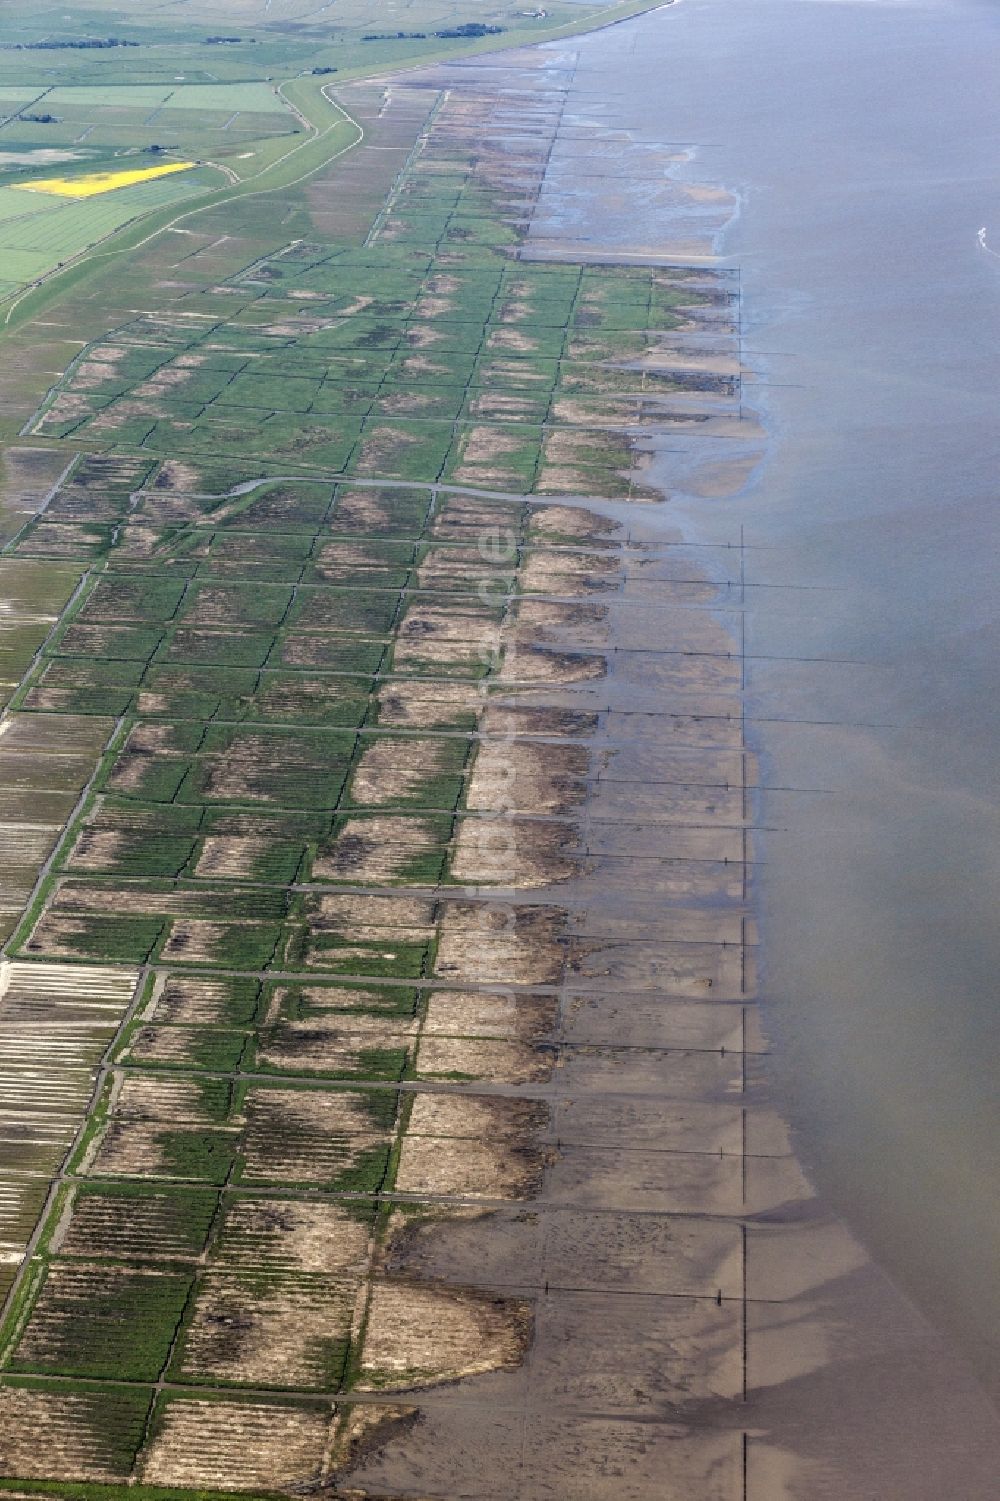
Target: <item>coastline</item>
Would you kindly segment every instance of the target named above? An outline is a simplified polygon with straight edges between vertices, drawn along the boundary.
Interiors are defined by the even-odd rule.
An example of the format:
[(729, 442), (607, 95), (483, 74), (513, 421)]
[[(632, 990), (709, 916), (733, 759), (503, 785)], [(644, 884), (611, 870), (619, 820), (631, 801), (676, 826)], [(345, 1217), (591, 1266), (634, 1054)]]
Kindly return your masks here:
[[(105, 589), (116, 568), (163, 587), (165, 565), (195, 560), (221, 600), (227, 580), (254, 581), (254, 535), (292, 537), (330, 570), (290, 586), (317, 601), (308, 650), (356, 651), (357, 625), (329, 626), (338, 590), (364, 609), (395, 592), (404, 612), (378, 630), (392, 643), (369, 678), (378, 716), (360, 721), (347, 812), (286, 884), (303, 905), (259, 967), (221, 960), (196, 895), (240, 923), (283, 883), (263, 880), (245, 844), (247, 808), (280, 765), (219, 738), (233, 710), (213, 709), (217, 741), (189, 736), (194, 685), (161, 675), (127, 703), (117, 737), (12, 950), (18, 983), (41, 962), (92, 974), (75, 943), (114, 898), (171, 924), (137, 969), (125, 1018), (95, 1077), (99, 1100), (60, 1183), (31, 1275), (64, 1275), (82, 1243), (81, 1207), (149, 1170), (152, 1132), (190, 1130), (193, 1084), (238, 1077), (250, 1106), (203, 1119), (257, 1174), (217, 1181), (224, 1233), (205, 1231), (211, 1290), (185, 1306), (159, 1421), (143, 1431), (133, 1479), (176, 1495), (195, 1484), (230, 1489), (213, 1448), (225, 1438), (195, 1383), (210, 1383), (230, 1431), (222, 1452), (243, 1490), (371, 1498), (468, 1495), (538, 1497), (559, 1493), (765, 1501), (818, 1493), (935, 1496), (956, 1482), (955, 1435), (965, 1442), (963, 1496), (988, 1495), (987, 1419), (973, 1384), (809, 1188), (765, 1072), (753, 882), (759, 778), (746, 732), (746, 540), (699, 545), (662, 501), (669, 465), (682, 475), (743, 430), (754, 454), (760, 429), (741, 404), (742, 367), (705, 358), (705, 343), (742, 346), (730, 271), (605, 253), (596, 276), (549, 241), (545, 265), (573, 268), (574, 334), (560, 362), (587, 368), (585, 391), (557, 385), (533, 486), (513, 488), (517, 451), (502, 441), (531, 411), (530, 384), (475, 387), (476, 422), (451, 470), (407, 481), (388, 474), (387, 443), (339, 487), (329, 514), (309, 501), (323, 466), (265, 472), (222, 490), (211, 464), (120, 441), (111, 464), (150, 466), (123, 479), (136, 548), (100, 561), (70, 627), (138, 630)], [(400, 85), (421, 150), (384, 237), (394, 256), (427, 255), (426, 202), (489, 122), (494, 152), (478, 152), (460, 189), (479, 205), (489, 188), (498, 243), (531, 198), (543, 188), (562, 125), (551, 102), (560, 63), (529, 51), (482, 76), (457, 63), (406, 82), (450, 102), (430, 119)], [(293, 1360), (276, 1375), (267, 1341), (290, 1341), (279, 1295), (233, 1351), (211, 1329), (249, 1316), (232, 1301), (241, 1265), (212, 1256), (272, 1232), (266, 1200), (297, 1203), (281, 1272), (310, 1273), (308, 1207), (321, 1202), (340, 1233), (362, 1199), (373, 1211), (328, 1279), (366, 1269), (349, 1314), (346, 1376), (333, 1397)], [(162, 778), (194, 756), (184, 781), (233, 806), (168, 891), (119, 860), (150, 767)], [(523, 340), (554, 325), (552, 283), (516, 281), (535, 259), (506, 252), (486, 344), (538, 365), (553, 357)], [(496, 270), (470, 241), (470, 212), (421, 289), (425, 322), (464, 323), (450, 301)], [(37, 1279), (5, 1329), (3, 1394), (44, 1391), (46, 1324)], [(86, 682), (46, 643), (13, 712), (54, 729)], [(316, 1178), (329, 1138), (346, 1137), (354, 1157), (385, 1150), (380, 1177)], [(57, 492), (26, 539), (37, 557), (73, 514)], [(156, 660), (170, 662), (177, 630), (221, 633), (218, 598), (189, 626), (165, 625)], [(268, 327), (309, 316), (281, 299), (281, 257), (259, 283), (278, 305)], [(361, 668), (302, 656), (326, 693)], [(228, 1072), (198, 1026), (242, 1036)], [(316, 1294), (315, 1325), (342, 1331), (344, 1310)], [(32, 1403), (22, 1394), (13, 1405), (16, 1464), (35, 1463), (15, 1435)], [(407, 1052), (397, 1075), (372, 1073), (372, 1053)], [(247, 979), (262, 980), (262, 1009), (240, 1012)], [(42, 425), (86, 397), (69, 382)], [(96, 1478), (80, 1447), (61, 1481)], [(419, 969), (392, 968), (407, 943), (422, 947)], [(278, 1441), (276, 1387), (296, 1417)], [(905, 1416), (905, 1444), (887, 1453), (883, 1435)], [(162, 1155), (152, 1178), (182, 1192)], [(328, 763), (303, 760), (306, 778), (319, 783)], [(630, 456), (629, 500), (620, 499), (623, 452)], [(300, 255), (295, 285), (321, 274)], [(380, 104), (361, 84), (359, 118)], [(383, 1103), (399, 1099), (390, 1142)], [(460, 772), (448, 746), (470, 743)], [(94, 442), (74, 427), (60, 442)], [(113, 401), (92, 420), (117, 421)]]

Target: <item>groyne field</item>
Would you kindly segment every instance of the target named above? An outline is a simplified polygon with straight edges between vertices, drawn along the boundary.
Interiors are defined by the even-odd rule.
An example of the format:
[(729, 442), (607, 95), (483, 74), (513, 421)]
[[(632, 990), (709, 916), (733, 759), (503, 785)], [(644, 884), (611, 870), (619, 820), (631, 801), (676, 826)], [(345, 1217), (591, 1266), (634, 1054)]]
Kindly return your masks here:
[(524, 241), (561, 119), (569, 68), (555, 54), (528, 53), (339, 88), (335, 100), (364, 134), (359, 147), (296, 186), (209, 206), (83, 280), (12, 338), (3, 382), (25, 425), (7, 455), (0, 791), (4, 956), (0, 977), (0, 1491), (53, 1498), (224, 1496), (710, 1498), (774, 1495), (775, 1440), (746, 1421), (756, 1391), (776, 1381), (815, 1319), (814, 1287), (858, 1264), (858, 1252), (817, 1216), (759, 1072), (751, 883), (754, 767), (743, 737), (742, 547), (693, 548), (664, 526), (656, 458), (672, 447), (742, 443), (737, 300), (732, 274), (674, 260), (528, 259)]

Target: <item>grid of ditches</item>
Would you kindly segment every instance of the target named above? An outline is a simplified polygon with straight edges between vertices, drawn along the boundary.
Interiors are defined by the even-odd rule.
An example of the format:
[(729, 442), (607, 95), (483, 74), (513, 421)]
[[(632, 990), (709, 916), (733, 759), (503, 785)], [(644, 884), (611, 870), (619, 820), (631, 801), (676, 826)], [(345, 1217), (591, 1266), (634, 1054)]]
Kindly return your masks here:
[[(296, 242), (170, 315), (139, 315), (83, 350), (32, 427), (38, 434), (202, 459), (226, 456), (243, 463), (257, 455), (274, 465), (402, 482), (442, 482), (498, 492), (656, 498), (634, 475), (641, 439), (665, 412), (665, 402), (687, 392), (732, 403), (739, 377), (684, 368), (663, 349), (672, 332), (731, 326), (733, 283), (727, 276), (689, 268), (547, 264), (517, 259), (559, 121), (560, 108), (536, 97), (527, 103), (449, 97), (433, 113), (363, 247)], [(104, 517), (108, 527), (127, 519), (134, 552), (156, 544), (159, 517), (116, 511)]]
[(575, 874), (584, 855), (576, 817), (594, 772), (596, 713), (567, 699), (565, 688), (604, 676), (610, 629), (605, 605), (626, 577), (624, 528), (589, 509), (543, 500), (546, 494), (639, 498), (634, 438), (672, 392), (730, 401), (733, 379), (654, 368), (668, 334), (728, 315), (729, 282), (700, 270), (529, 264), (515, 255), (559, 116), (545, 101), (466, 96), (440, 102), (363, 248), (295, 243), (170, 317), (139, 316), (81, 354), (36, 420), (33, 431), (91, 447), (11, 547), (15, 557), (78, 561), (81, 584), (7, 709), (12, 723), (102, 722), (103, 755), (9, 945), (14, 989), (43, 974), (64, 987), (41, 1022), (65, 1023), (66, 975), (120, 975), (111, 1025), (83, 1061), (94, 1095), (8, 1308), (1, 1344), (0, 1437), (5, 1475), (264, 1491), (329, 1477), (401, 1411), (363, 1398), (516, 1366), (530, 1338), (533, 1300), (394, 1273), (394, 1248), (419, 1220), (532, 1200), (553, 1147), (547, 1101), (510, 1087), (545, 1084), (558, 1058), (560, 990), (586, 948), (562, 907), (526, 895)]

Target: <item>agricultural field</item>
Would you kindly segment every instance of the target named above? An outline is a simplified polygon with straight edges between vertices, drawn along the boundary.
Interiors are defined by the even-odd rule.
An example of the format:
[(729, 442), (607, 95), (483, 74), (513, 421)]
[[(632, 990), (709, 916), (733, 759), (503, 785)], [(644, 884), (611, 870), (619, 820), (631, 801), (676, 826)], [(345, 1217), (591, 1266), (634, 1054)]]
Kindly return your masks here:
[(362, 246), (350, 248), (297, 240), (206, 295), (199, 287), (168, 316), (133, 318), (83, 350), (30, 429), (35, 434), (154, 454), (264, 456), (295, 471), (320, 470), (368, 480), (443, 482), (496, 492), (656, 498), (639, 473), (676, 398), (691, 404), (690, 424), (730, 417), (738, 403), (738, 379), (729, 362), (693, 366), (682, 342), (687, 334), (729, 328), (732, 292), (725, 279), (677, 267), (549, 265), (517, 258), (559, 113), (542, 98), (522, 106), (534, 129), (514, 150), (485, 147), (471, 166), (455, 149), (465, 133), (496, 132), (504, 117), (490, 101), (445, 104), (428, 124)]
[(138, 219), (224, 186), (225, 175), (202, 164), (206, 158), (234, 156), (242, 172), (261, 165), (275, 149), (292, 149), (297, 137), (309, 136), (310, 127), (273, 85), (263, 82), (167, 86), (113, 85), (0, 88), (0, 305)]
[[(345, 145), (335, 127), (343, 121), (322, 92), (328, 80), (348, 78), (414, 58), (435, 58), (495, 46), (501, 37), (514, 43), (585, 26), (587, 16), (620, 15), (643, 6), (559, 4), (554, 10), (529, 12), (507, 3), (485, 9), (479, 0), (464, 9), (448, 0), (412, 0), (396, 12), (386, 35), (374, 31), (370, 6), (351, 0), (339, 3), (333, 25), (319, 19), (314, 8), (268, 3), (200, 5), (196, 18), (154, 11), (136, 23), (99, 4), (69, 12), (59, 9), (0, 17), (0, 315), (7, 314), (26, 288), (36, 286), (140, 218), (165, 223), (158, 211), (184, 199), (211, 201), (210, 195), (270, 172), (294, 156), (298, 174), (313, 172)], [(53, 168), (59, 177), (145, 165), (150, 152), (174, 161), (192, 160), (201, 168), (170, 185), (141, 185), (84, 209), (65, 202), (43, 216), (44, 205), (20, 205), (7, 189)]]
[(37, 512), (43, 508), (58, 482), (74, 461), (74, 456), (61, 452), (57, 447), (23, 446), (14, 445), (6, 448), (0, 447), (0, 546), (6, 545)]
[[(631, 271), (614, 278), (597, 269), (512, 266), (491, 247), (467, 249), (461, 221), (443, 245), (345, 250), (308, 265), (309, 244), (259, 267), (235, 285), (227, 316), (184, 309), (167, 325), (140, 318), (87, 350), (32, 432), (159, 454), (266, 453), (295, 470), (317, 469), (365, 478), (467, 484), (496, 492), (617, 494), (627, 487), (637, 438), (655, 423), (663, 398), (684, 390), (716, 399), (720, 409), (736, 395), (732, 378), (670, 369), (668, 333), (685, 327), (701, 306), (726, 295), (671, 272)], [(249, 410), (256, 421), (248, 433), (239, 416)]]
[[(0, 1139), (0, 1293), (0, 1486), (62, 1498), (279, 1497), (321, 1487), (332, 1497), (421, 1493), (355, 1482), (355, 1470), (435, 1418), (432, 1398), (452, 1387), (519, 1412), (529, 1375), (576, 1403), (629, 1410), (640, 1381), (670, 1404), (738, 1396), (743, 1376), (745, 1239), (738, 1217), (783, 1203), (785, 1180), (747, 1170), (744, 1101), (752, 941), (745, 916), (749, 761), (743, 744), (735, 601), (740, 562), (726, 551), (696, 561), (634, 520), (662, 496), (648, 456), (677, 431), (727, 435), (740, 420), (738, 370), (691, 359), (691, 336), (733, 329), (733, 281), (703, 268), (531, 262), (524, 236), (559, 116), (543, 95), (512, 101), (478, 86), (411, 89), (398, 79), (391, 114), (381, 88), (338, 93), (353, 119), (388, 116), (394, 151), (375, 206), (369, 182), (345, 176), (342, 239), (320, 233), (331, 177), (322, 179), (280, 244), (215, 247), (220, 207), (161, 306), (148, 297), (77, 349), (28, 424), (11, 471), (30, 480), (0, 558), (13, 581), (35, 569), (50, 602), (11, 656), (0, 746), (5, 838), (16, 843), (26, 785), (45, 831), (24, 857), (0, 978), (0, 1080), (25, 1096), (44, 1071), (34, 1139)], [(579, 1320), (573, 1301), (631, 1277), (650, 1304), (642, 1319), (672, 1342), (668, 1371), (648, 1338), (626, 1392), (604, 1353), (619, 1313)], [(635, 1097), (658, 1096), (668, 1078), (680, 1092), (668, 1121), (676, 1145), (650, 1165), (637, 1151)], [(651, 682), (671, 692), (669, 713), (629, 708)], [(615, 901), (640, 881), (654, 924)], [(647, 784), (664, 792), (648, 825), (634, 807)], [(56, 776), (43, 762), (57, 744), (77, 754)], [(58, 471), (30, 457), (57, 451)]]
[[(421, 61), (540, 39), (565, 27), (581, 31), (593, 18), (629, 14), (642, 5), (565, 2), (538, 9), (507, 0), (400, 0), (388, 14), (362, 0), (338, 0), (335, 13), (311, 0), (198, 0), (197, 7), (144, 7), (142, 13), (123, 14), (121, 6), (102, 0), (89, 0), (85, 5), (53, 6), (6, 15), (0, 22), (0, 86), (17, 87), (26, 82), (101, 85), (244, 83), (292, 76), (320, 65), (350, 76), (415, 60)], [(39, 47), (39, 43), (71, 41), (82, 36), (115, 39), (119, 45), (103, 48)], [(436, 33), (469, 26), (502, 28), (500, 34), (442, 37)]]
[[(178, 204), (212, 186), (215, 175), (206, 169), (192, 169), (97, 194), (53, 191), (47, 187), (22, 190), (22, 184), (0, 188), (0, 264), (3, 268), (0, 283), (0, 303), (114, 233), (118, 229), (150, 211)], [(53, 179), (32, 179), (46, 184)]]

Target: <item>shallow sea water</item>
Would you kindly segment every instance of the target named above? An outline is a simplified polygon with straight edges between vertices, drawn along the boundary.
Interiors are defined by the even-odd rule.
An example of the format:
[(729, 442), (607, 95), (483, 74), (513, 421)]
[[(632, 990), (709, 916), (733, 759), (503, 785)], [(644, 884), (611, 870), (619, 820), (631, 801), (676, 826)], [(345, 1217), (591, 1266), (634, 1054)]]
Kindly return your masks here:
[[(578, 58), (564, 137), (598, 122), (617, 133), (615, 152), (569, 149), (554, 161), (534, 235), (625, 248), (713, 245), (742, 275), (745, 400), (765, 418), (767, 453), (750, 486), (730, 498), (698, 499), (675, 492), (663, 521), (699, 541), (747, 540), (749, 715), (764, 769), (757, 888), (762, 906), (767, 1013), (782, 1087), (815, 1179), (891, 1274), (972, 1359), (995, 1393), (1000, 1382), (1000, 1180), (997, 1175), (1000, 810), (997, 805), (1000, 632), (998, 454), (1000, 439), (1000, 196), (997, 176), (1000, 9), (985, 0), (685, 0), (571, 45)], [(727, 189), (732, 198), (678, 196), (675, 180)]]

